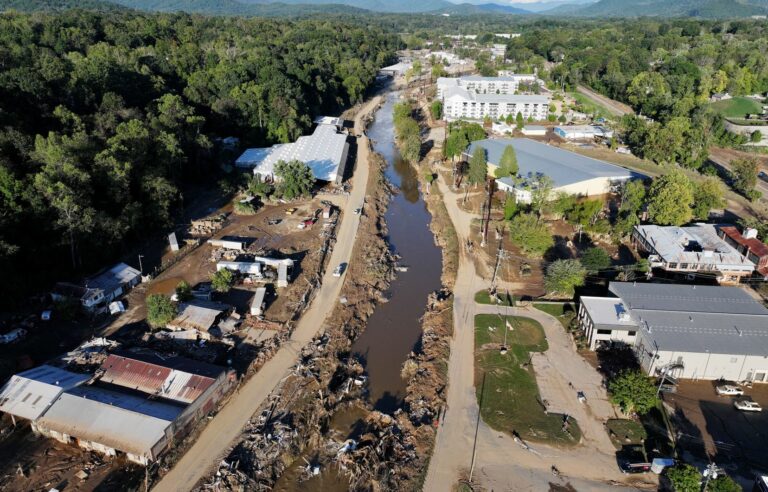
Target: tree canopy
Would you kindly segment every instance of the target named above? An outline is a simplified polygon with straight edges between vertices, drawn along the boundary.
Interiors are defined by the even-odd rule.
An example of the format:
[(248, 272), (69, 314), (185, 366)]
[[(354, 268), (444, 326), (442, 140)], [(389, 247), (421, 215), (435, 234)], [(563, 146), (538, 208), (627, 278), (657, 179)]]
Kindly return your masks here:
[(545, 287), (548, 294), (557, 297), (573, 297), (575, 293), (575, 288), (584, 284), (585, 279), (587, 272), (586, 268), (577, 260), (564, 260), (560, 259), (553, 262), (547, 266), (545, 278)]
[(277, 186), (277, 191), (281, 197), (290, 200), (309, 195), (315, 182), (315, 178), (311, 170), (304, 162), (293, 160), (288, 162), (282, 161), (277, 162), (275, 166), (275, 174), (279, 179)]
[(625, 414), (633, 413), (644, 414), (654, 408), (658, 401), (656, 394), (657, 391), (650, 378), (638, 370), (628, 370), (621, 373), (617, 376), (609, 383), (608, 388), (611, 394), (611, 401), (620, 407)]
[(680, 169), (673, 169), (668, 173), (654, 180), (648, 193), (648, 213), (652, 222), (661, 225), (682, 225), (690, 221), (693, 216), (692, 207), (694, 200), (694, 193), (692, 184), (685, 174)]
[(546, 223), (538, 218), (535, 214), (525, 213), (521, 213), (513, 217), (509, 225), (511, 241), (526, 254), (535, 257), (541, 257), (550, 248), (555, 244), (550, 230)]
[(499, 166), (495, 173), (496, 177), (517, 176), (519, 171), (519, 167), (515, 150), (510, 144), (505, 147), (499, 162)]

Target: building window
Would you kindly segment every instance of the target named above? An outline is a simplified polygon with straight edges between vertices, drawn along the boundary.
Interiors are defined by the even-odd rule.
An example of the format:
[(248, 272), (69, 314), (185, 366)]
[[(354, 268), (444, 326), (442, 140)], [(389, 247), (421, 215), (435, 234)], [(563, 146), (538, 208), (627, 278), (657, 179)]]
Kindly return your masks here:
[(612, 330), (600, 329), (598, 329), (597, 332), (598, 335), (610, 335), (612, 334)]
[(636, 336), (636, 331), (628, 331), (627, 334), (629, 337), (633, 337)]
[(669, 263), (668, 268), (672, 269), (676, 269), (678, 264), (676, 263)]
[(684, 270), (688, 269), (689, 265), (686, 263), (681, 263), (680, 265), (680, 269), (683, 270)]

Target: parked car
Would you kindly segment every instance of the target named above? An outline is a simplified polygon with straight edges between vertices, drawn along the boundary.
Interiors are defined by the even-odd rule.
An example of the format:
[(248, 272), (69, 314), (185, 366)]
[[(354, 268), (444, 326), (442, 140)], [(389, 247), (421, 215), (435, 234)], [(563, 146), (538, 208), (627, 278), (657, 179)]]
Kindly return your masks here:
[(341, 277), (346, 265), (343, 263), (341, 263), (334, 269), (333, 274), (334, 277)]
[(734, 403), (734, 407), (739, 410), (747, 412), (762, 412), (762, 407), (758, 403), (751, 400), (735, 400)]
[(720, 396), (740, 396), (744, 394), (743, 389), (733, 385), (723, 384), (725, 385), (718, 385), (716, 388), (716, 393)]
[(629, 474), (650, 472), (652, 464), (648, 460), (642, 445), (624, 445), (620, 451), (618, 451), (616, 457), (618, 466), (623, 473)]
[(762, 180), (766, 182), (768, 182), (768, 173), (764, 172), (765, 171), (761, 171), (758, 173), (758, 177)]
[(17, 328), (5, 334), (0, 334), (0, 344), (9, 344), (17, 341), (25, 337), (27, 333), (26, 329), (21, 328)]

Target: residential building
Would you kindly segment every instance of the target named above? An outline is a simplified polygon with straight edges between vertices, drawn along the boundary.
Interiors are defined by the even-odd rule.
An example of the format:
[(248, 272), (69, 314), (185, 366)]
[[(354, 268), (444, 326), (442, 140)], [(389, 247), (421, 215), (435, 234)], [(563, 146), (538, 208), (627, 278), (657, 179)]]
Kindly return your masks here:
[(122, 296), (141, 281), (141, 272), (125, 263), (120, 263), (93, 277), (86, 279), (82, 285), (67, 283), (57, 283), (50, 295), (55, 302), (67, 299), (76, 299), (87, 311), (95, 311), (103, 309), (112, 301)]
[(615, 340), (632, 346), (642, 367), (650, 376), (666, 373), (676, 377), (690, 379), (723, 379), (737, 381), (768, 382), (768, 310), (745, 290), (738, 287), (619, 282), (610, 282), (609, 290), (616, 298), (602, 301), (586, 298), (585, 307), (579, 309), (581, 325), (595, 348)]
[(478, 76), (476, 75), (460, 77), (441, 77), (437, 79), (437, 98), (444, 98), (446, 90), (453, 88), (462, 88), (477, 94), (515, 94), (518, 90), (521, 83), (530, 84), (537, 82), (539, 78), (534, 74), (516, 74), (507, 72), (505, 76), (493, 77)]
[(719, 235), (719, 226), (708, 224), (698, 223), (686, 227), (671, 226), (645, 225), (635, 226), (632, 235), (633, 243), (639, 251), (646, 253), (651, 267), (678, 274), (684, 274), (690, 280), (697, 278), (707, 279), (723, 285), (737, 285), (743, 277), (750, 276), (757, 266)]
[(314, 177), (318, 180), (340, 184), (345, 171), (349, 148), (347, 140), (347, 135), (341, 132), (338, 118), (323, 117), (316, 120), (318, 124), (311, 135), (299, 137), (295, 143), (277, 144), (268, 148), (256, 148), (248, 149), (234, 162), (237, 167), (253, 169), (253, 173), (269, 181), (276, 181), (275, 166), (280, 161), (287, 162), (296, 160), (304, 163), (312, 170)]
[(754, 229), (746, 228), (743, 235), (735, 226), (723, 226), (718, 228), (718, 235), (725, 241), (734, 248), (744, 257), (754, 264), (756, 273), (763, 278), (768, 278), (768, 246), (757, 238), (757, 231)]
[(89, 380), (91, 376), (72, 372), (48, 365), (43, 365), (12, 376), (0, 391), (0, 411), (8, 414), (14, 418), (20, 418), (33, 421), (40, 417), (60, 395), (64, 391), (75, 387)]
[(465, 159), (469, 159), (477, 147), (485, 149), (489, 175), (494, 176), (505, 148), (510, 145), (515, 149), (519, 168), (519, 179), (502, 178), (495, 181), (500, 190), (514, 193), (518, 201), (529, 204), (532, 198), (531, 192), (537, 177), (541, 175), (549, 176), (553, 184), (552, 194), (560, 192), (580, 196), (590, 196), (608, 193), (622, 183), (641, 175), (617, 166), (526, 138), (512, 138), (510, 139), (487, 139), (473, 142), (464, 154)]
[(490, 50), (491, 55), (492, 59), (505, 59), (506, 56), (507, 46), (506, 44), (493, 44)]
[(570, 125), (568, 126), (557, 126), (554, 130), (555, 134), (566, 140), (593, 140), (596, 138), (608, 139), (614, 136), (614, 132), (613, 131), (602, 126), (592, 125)]
[(519, 112), (526, 120), (531, 119), (539, 121), (546, 120), (550, 99), (547, 95), (528, 95), (481, 93), (477, 93), (461, 88), (455, 87), (446, 90), (443, 97), (444, 115), (445, 120), (468, 119), (483, 119), (487, 116), (494, 120), (505, 118), (509, 115), (516, 117)]
[(393, 65), (385, 67), (380, 69), (379, 72), (382, 75), (393, 77), (400, 76), (404, 74), (412, 67), (412, 63), (405, 61), (401, 61)]

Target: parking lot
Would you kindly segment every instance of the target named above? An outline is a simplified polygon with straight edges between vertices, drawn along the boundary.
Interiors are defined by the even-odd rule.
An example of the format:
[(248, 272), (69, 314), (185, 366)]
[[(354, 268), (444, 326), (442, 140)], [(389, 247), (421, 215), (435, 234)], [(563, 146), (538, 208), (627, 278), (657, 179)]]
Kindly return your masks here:
[[(683, 457), (706, 461), (707, 456), (730, 473), (740, 475), (744, 483), (752, 478), (755, 469), (763, 469), (768, 471), (768, 449), (765, 445), (768, 434), (768, 385), (757, 384), (750, 388), (744, 388), (745, 393), (744, 397), (718, 396), (715, 391), (717, 383), (713, 381), (703, 381), (695, 382), (685, 381), (680, 383), (676, 393), (666, 393), (663, 400), (674, 409), (673, 420), (677, 431), (678, 447), (684, 451)], [(759, 403), (765, 410), (761, 412), (742, 412), (733, 407), (733, 401), (738, 398), (749, 398)]]

